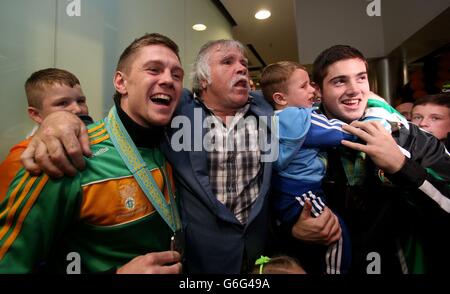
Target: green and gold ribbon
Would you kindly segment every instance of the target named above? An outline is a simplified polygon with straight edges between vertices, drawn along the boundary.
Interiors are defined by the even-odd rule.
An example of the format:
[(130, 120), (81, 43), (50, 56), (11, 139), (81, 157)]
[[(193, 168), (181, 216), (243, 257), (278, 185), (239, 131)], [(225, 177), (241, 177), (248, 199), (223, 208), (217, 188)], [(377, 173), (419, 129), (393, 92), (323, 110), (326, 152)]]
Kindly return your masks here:
[(181, 222), (174, 198), (172, 187), (165, 170), (165, 164), (161, 169), (170, 199), (170, 204), (167, 203), (163, 194), (157, 185), (145, 162), (136, 147), (122, 123), (118, 115), (116, 107), (114, 105), (110, 111), (106, 120), (105, 119), (105, 124), (113, 144), (116, 149), (119, 153), (123, 161), (136, 180), (146, 196), (150, 201), (156, 210), (173, 231), (174, 232), (181, 228)]

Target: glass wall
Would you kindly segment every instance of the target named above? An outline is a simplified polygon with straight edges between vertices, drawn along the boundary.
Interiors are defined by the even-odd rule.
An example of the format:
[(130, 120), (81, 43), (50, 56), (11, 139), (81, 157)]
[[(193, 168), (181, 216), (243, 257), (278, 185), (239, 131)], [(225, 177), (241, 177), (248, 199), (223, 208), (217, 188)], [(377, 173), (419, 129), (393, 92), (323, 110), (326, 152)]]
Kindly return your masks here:
[[(0, 107), (0, 161), (4, 158), (10, 147), (22, 140), (33, 129), (33, 124), (26, 114), (27, 104), (23, 85), (28, 76), (34, 71), (48, 67), (57, 67), (71, 71), (79, 78), (88, 102), (90, 112), (94, 119), (100, 119), (107, 111), (112, 104), (113, 87), (112, 78), (116, 63), (121, 52), (131, 41), (147, 32), (158, 32), (173, 38), (180, 47), (180, 56), (186, 72), (185, 87), (190, 88), (189, 75), (191, 65), (201, 45), (210, 39), (231, 38), (231, 27), (210, 0), (30, 0), (0, 0), (0, 100), (2, 107)], [(208, 28), (202, 32), (192, 31), (192, 25), (199, 22), (206, 24)]]

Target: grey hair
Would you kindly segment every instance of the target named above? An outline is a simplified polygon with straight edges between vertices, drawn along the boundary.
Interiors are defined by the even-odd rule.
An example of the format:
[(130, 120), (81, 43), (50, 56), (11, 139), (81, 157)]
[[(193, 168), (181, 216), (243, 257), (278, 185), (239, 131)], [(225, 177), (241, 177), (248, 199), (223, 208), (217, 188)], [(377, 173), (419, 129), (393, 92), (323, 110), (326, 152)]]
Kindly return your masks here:
[(202, 81), (205, 81), (209, 84), (211, 84), (211, 73), (209, 63), (209, 59), (212, 51), (211, 49), (215, 47), (232, 48), (236, 48), (240, 50), (243, 55), (245, 54), (245, 49), (242, 43), (238, 41), (229, 39), (221, 39), (219, 40), (209, 41), (201, 47), (199, 52), (194, 62), (193, 67), (191, 74), (192, 86), (192, 90), (195, 94), (199, 95), (203, 89), (202, 85)]

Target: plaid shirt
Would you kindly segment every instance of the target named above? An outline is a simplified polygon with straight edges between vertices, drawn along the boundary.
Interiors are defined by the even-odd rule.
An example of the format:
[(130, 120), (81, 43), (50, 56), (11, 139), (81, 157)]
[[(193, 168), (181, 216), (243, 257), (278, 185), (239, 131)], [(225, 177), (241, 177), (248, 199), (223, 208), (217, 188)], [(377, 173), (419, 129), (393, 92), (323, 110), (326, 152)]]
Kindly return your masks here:
[(228, 125), (224, 125), (221, 119), (213, 114), (210, 109), (208, 118), (209, 122), (207, 130), (209, 135), (205, 137), (213, 147), (210, 146), (207, 153), (210, 183), (214, 194), (218, 200), (234, 213), (236, 217), (242, 224), (246, 224), (252, 205), (258, 196), (262, 178), (262, 165), (260, 161), (261, 154), (258, 143), (258, 127), (256, 118), (252, 123), (249, 119), (254, 117), (249, 114), (250, 104), (246, 104), (243, 108), (238, 111), (232, 119), (230, 118)]

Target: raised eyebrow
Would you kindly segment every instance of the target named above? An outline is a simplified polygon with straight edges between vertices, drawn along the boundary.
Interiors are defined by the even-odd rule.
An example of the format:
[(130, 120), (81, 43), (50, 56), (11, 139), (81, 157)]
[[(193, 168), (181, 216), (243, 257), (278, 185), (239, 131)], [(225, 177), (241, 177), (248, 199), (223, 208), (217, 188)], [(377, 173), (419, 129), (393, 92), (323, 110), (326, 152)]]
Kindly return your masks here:
[(172, 69), (172, 72), (176, 71), (180, 71), (184, 76), (184, 69), (182, 67), (176, 66)]
[(64, 102), (71, 103), (74, 101), (76, 102), (79, 98), (74, 99), (71, 97), (60, 97), (62, 98), (58, 98), (58, 99), (53, 101), (51, 105), (57, 105)]
[(151, 60), (147, 61), (147, 62), (143, 64), (143, 68), (148, 68), (146, 67), (153, 66), (164, 67), (166, 66), (165, 63), (159, 60)]
[(230, 54), (225, 54), (227, 55), (222, 56), (221, 61), (224, 61), (230, 59), (235, 59), (235, 58), (234, 56)]
[(237, 60), (236, 59), (240, 61), (240, 62), (245, 61), (243, 62), (248, 63), (248, 59), (244, 57), (245, 58), (240, 58), (234, 54), (227, 54), (223, 56), (221, 60), (233, 59)]
[(367, 75), (367, 71), (363, 71), (365, 72), (361, 72), (356, 75), (356, 76), (361, 77), (359, 76)]
[[(149, 65), (164, 66), (164, 63), (160, 61), (156, 60), (151, 60), (143, 64), (144, 69), (145, 68), (151, 66)], [(180, 71), (184, 76), (184, 69), (182, 67), (178, 66), (174, 66), (171, 70), (172, 72), (175, 71)]]
[(57, 104), (63, 102), (64, 102), (71, 99), (72, 98), (66, 97), (59, 97), (61, 98), (56, 98), (58, 99), (54, 100), (52, 104), (55, 105), (53, 104)]
[(303, 80), (300, 84), (302, 87), (308, 84), (309, 84), (309, 82), (305, 80), (304, 82)]
[(162, 65), (162, 62), (157, 60), (150, 60), (143, 64), (143, 67), (147, 67), (151, 65)]
[(75, 98), (75, 99), (72, 97), (68, 97), (64, 96), (64, 97), (57, 98), (54, 102), (56, 104), (62, 102), (76, 100), (81, 99), (86, 100), (86, 96), (80, 96)]
[(347, 79), (349, 78), (345, 75), (339, 75), (341, 76), (337, 76), (330, 79), (330, 81), (333, 81), (339, 79)]

